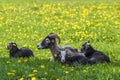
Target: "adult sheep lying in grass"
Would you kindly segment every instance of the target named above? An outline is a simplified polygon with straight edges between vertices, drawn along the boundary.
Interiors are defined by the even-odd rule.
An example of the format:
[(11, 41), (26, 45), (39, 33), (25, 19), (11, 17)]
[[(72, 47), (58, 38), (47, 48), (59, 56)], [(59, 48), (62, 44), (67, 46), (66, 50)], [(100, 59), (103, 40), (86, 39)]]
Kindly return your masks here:
[(50, 60), (50, 61), (54, 61), (56, 59), (56, 55), (59, 54), (60, 51), (64, 49), (72, 49), (72, 47), (67, 46), (61, 47), (57, 44), (56, 39), (57, 38), (59, 42), (57, 43), (60, 43), (60, 38), (57, 34), (53, 33), (48, 34), (39, 44), (38, 42), (37, 48), (40, 49), (50, 49), (52, 57)]
[(13, 57), (24, 57), (22, 58), (27, 57), (34, 56), (32, 50), (28, 49), (30, 48), (24, 48), (26, 47), (22, 48), (18, 49), (20, 48), (18, 48), (16, 43), (15, 42), (11, 42), (7, 44), (6, 49), (10, 51), (10, 55), (8, 56)]
[(91, 60), (91, 61), (95, 63), (104, 62), (110, 62), (110, 61), (109, 57), (102, 52), (94, 49), (90, 44), (89, 42), (85, 42), (82, 46), (80, 50), (82, 53), (85, 53), (85, 56)]

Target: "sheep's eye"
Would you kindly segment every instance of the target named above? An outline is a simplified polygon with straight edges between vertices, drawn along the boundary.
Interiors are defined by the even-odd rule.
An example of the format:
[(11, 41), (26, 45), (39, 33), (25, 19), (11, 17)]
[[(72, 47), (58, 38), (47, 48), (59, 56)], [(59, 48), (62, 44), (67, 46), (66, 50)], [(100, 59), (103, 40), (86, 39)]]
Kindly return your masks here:
[(47, 42), (45, 43), (47, 43), (51, 42), (50, 41), (47, 37), (45, 41)]

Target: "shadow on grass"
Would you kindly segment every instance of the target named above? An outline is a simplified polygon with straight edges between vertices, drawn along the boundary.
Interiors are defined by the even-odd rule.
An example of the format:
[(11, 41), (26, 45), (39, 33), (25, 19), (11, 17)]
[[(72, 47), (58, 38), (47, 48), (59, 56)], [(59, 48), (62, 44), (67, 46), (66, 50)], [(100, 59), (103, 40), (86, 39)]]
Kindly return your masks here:
[(118, 67), (120, 67), (120, 60), (118, 60), (110, 62), (110, 65)]
[(49, 59), (44, 59), (36, 57), (24, 58), (11, 58), (3, 57), (5, 58), (0, 58), (0, 67), (1, 69), (4, 68), (2, 69), (6, 68), (6, 71), (12, 69), (10, 70), (14, 69), (19, 70), (19, 68), (25, 69), (29, 69), (27, 70), (31, 69), (35, 69), (44, 68), (45, 66), (46, 69), (58, 67), (62, 66), (62, 64), (57, 61), (52, 62), (51, 63)]

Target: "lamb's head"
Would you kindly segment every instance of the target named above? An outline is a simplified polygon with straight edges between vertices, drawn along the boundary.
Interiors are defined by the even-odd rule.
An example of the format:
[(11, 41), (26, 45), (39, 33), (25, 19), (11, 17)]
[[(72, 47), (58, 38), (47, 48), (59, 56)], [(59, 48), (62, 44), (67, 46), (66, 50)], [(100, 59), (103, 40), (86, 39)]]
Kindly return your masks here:
[(88, 41), (84, 43), (80, 49), (80, 52), (85, 53), (88, 49), (89, 51), (90, 46), (91, 48), (89, 41)]
[(76, 49), (63, 49), (65, 50), (61, 50), (59, 56), (61, 62), (64, 63), (65, 63), (67, 58), (70, 57), (72, 57), (74, 53), (75, 51), (76, 53)]
[(57, 44), (56, 42), (56, 38), (57, 38), (59, 42), (58, 43), (60, 43), (60, 38), (57, 34), (53, 33), (49, 33), (41, 42), (37, 44), (37, 48), (40, 49), (46, 49), (52, 47), (52, 46)]
[(65, 50), (61, 50), (59, 54), (59, 57), (57, 57), (61, 59), (59, 59), (60, 61), (60, 62), (64, 63), (66, 58), (67, 53), (66, 52)]
[(7, 50), (11, 50), (15, 48), (17, 48), (17, 44), (14, 42), (9, 42), (6, 47)]

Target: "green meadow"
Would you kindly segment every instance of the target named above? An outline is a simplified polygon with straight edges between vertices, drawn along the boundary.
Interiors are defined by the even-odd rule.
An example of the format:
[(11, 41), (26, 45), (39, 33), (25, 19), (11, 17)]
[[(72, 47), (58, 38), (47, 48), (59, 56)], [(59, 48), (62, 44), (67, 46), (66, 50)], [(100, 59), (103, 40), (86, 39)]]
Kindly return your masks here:
[[(120, 0), (0, 0), (0, 80), (120, 80)], [(51, 32), (53, 32), (59, 35), (61, 39), (61, 43), (58, 45), (62, 46), (69, 45), (79, 50), (82, 44), (86, 41), (90, 41), (91, 44), (94, 48), (103, 52), (110, 57), (111, 62), (109, 63), (103, 63), (97, 64), (90, 66), (91, 65), (82, 66), (84, 65), (79, 65), (75, 67), (67, 65), (63, 65), (57, 62), (50, 62), (49, 60), (51, 56), (50, 51), (49, 49), (39, 50), (37, 48), (37, 43), (38, 43), (43, 40), (45, 36)], [(9, 58), (9, 51), (5, 49), (6, 45), (11, 41), (12, 41), (16, 42), (19, 48), (24, 47), (29, 47), (34, 53), (34, 57), (28, 58)]]

